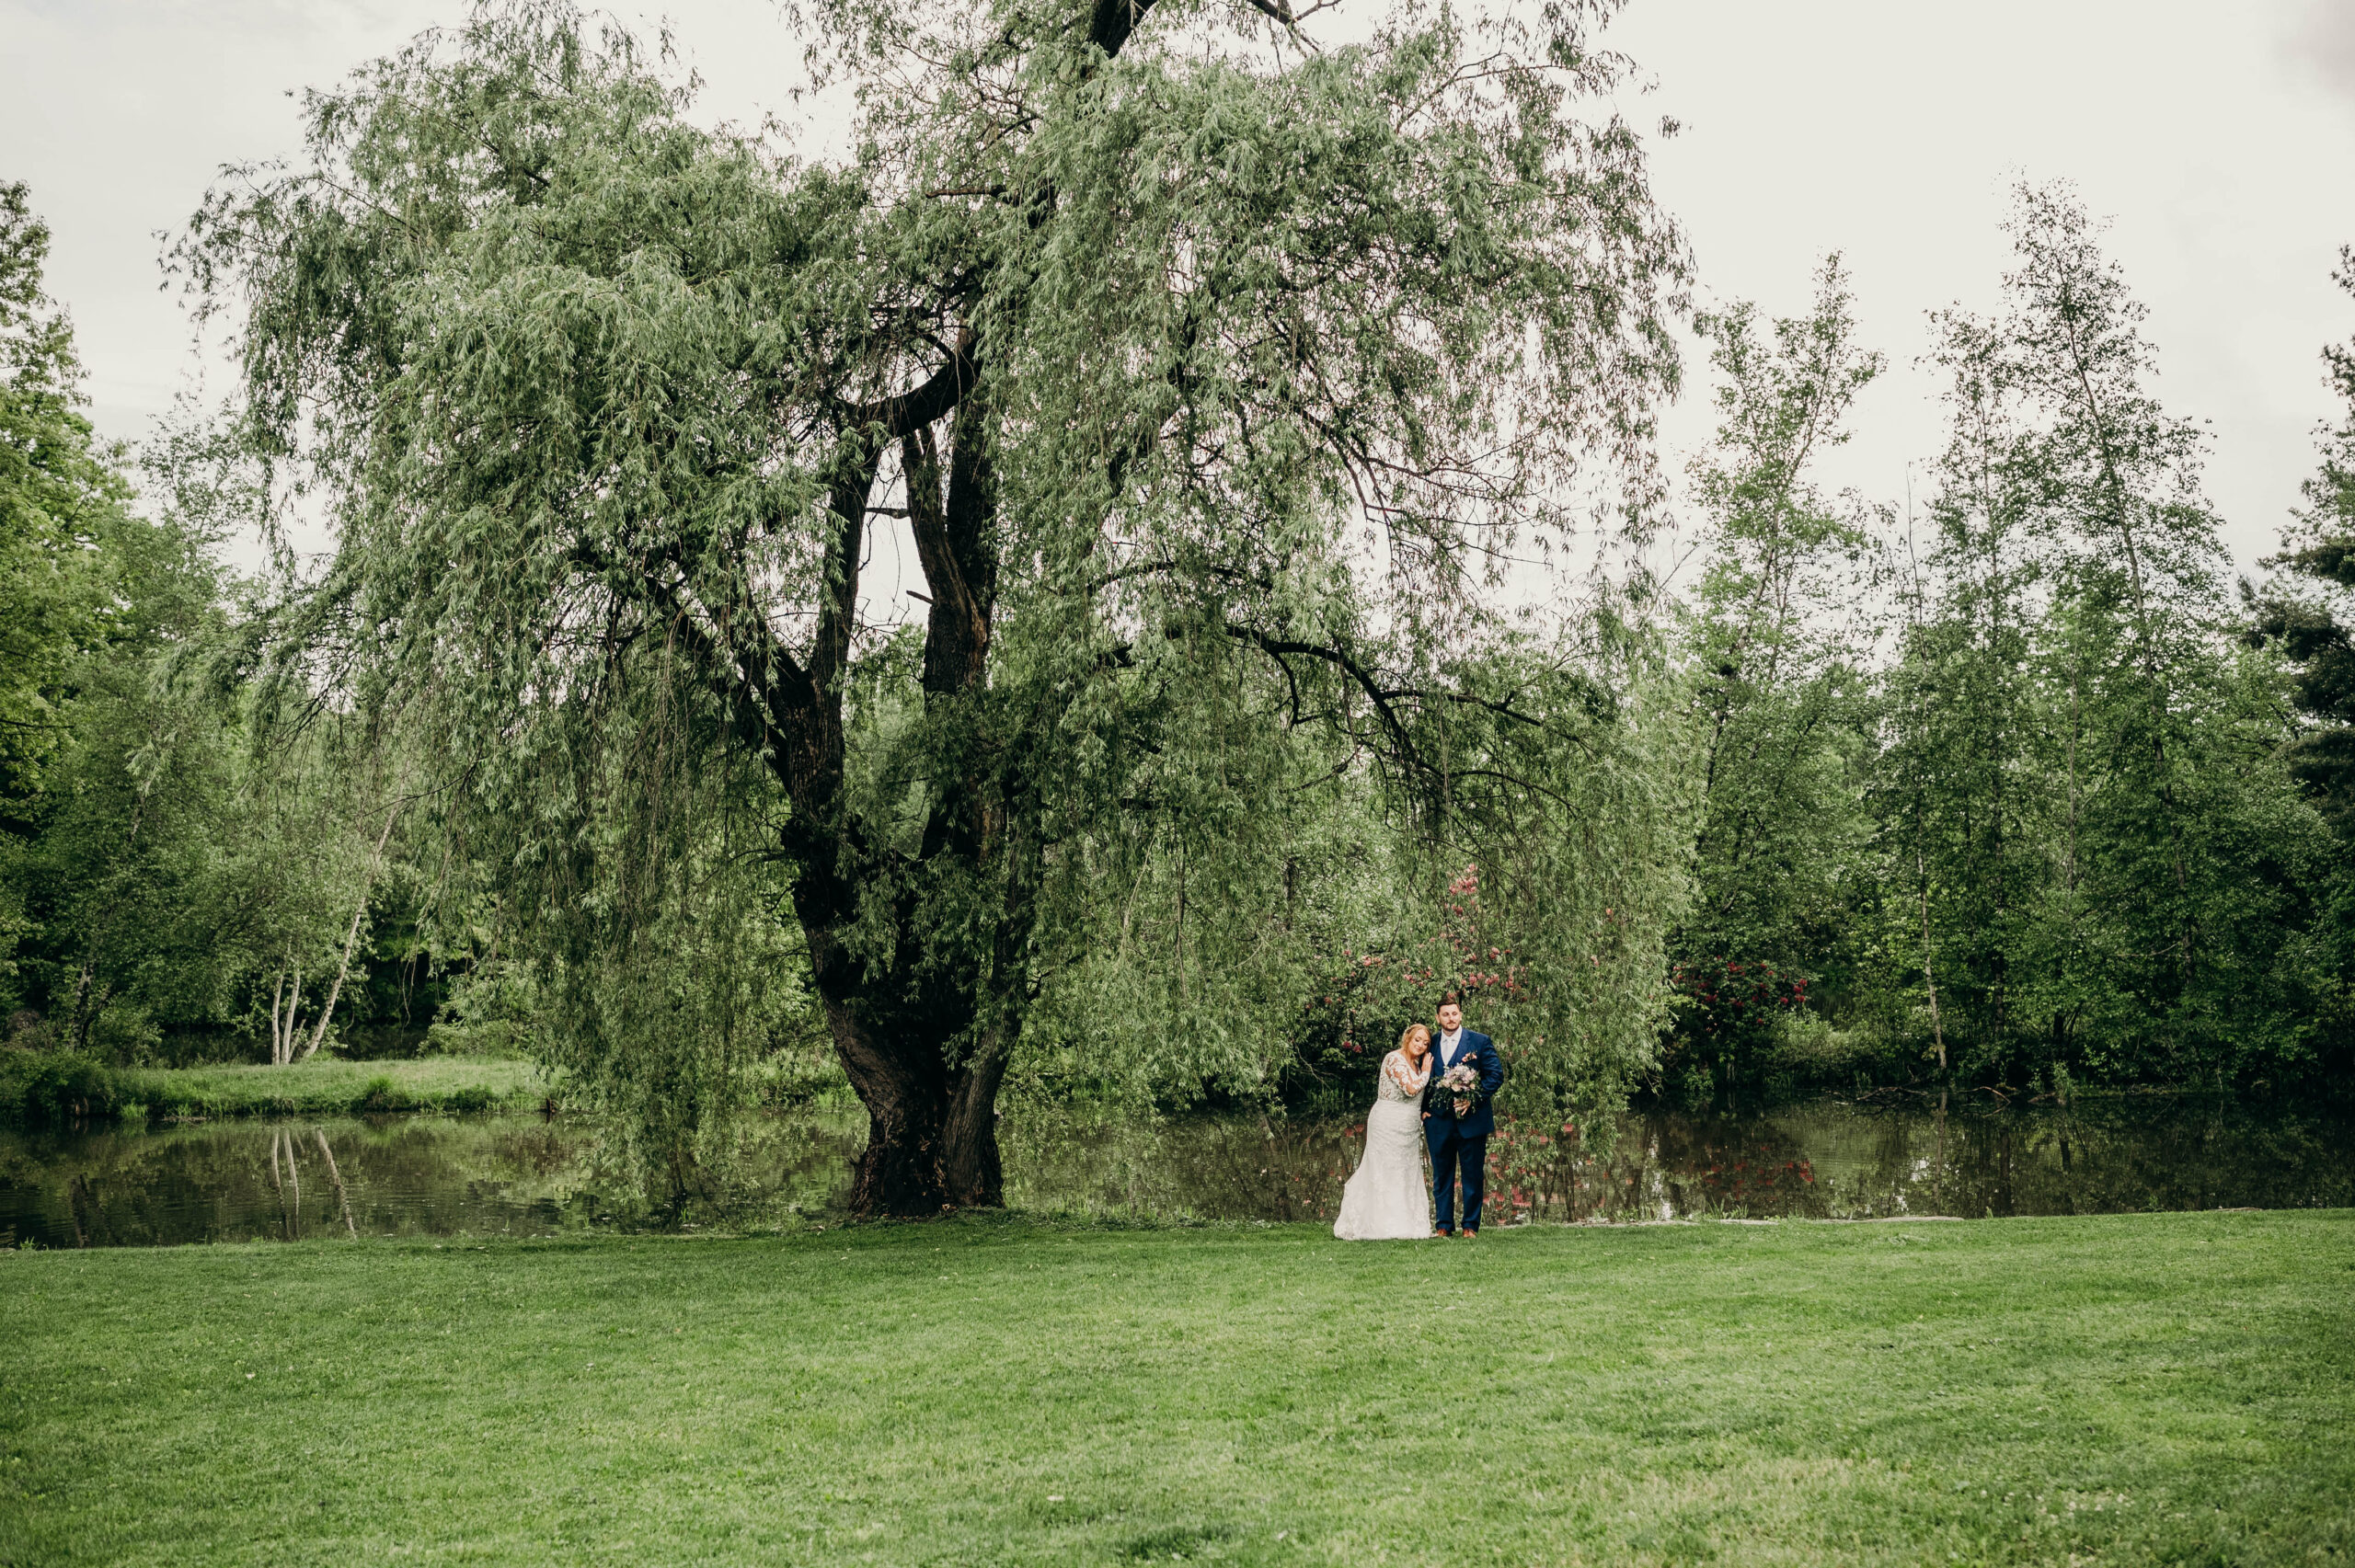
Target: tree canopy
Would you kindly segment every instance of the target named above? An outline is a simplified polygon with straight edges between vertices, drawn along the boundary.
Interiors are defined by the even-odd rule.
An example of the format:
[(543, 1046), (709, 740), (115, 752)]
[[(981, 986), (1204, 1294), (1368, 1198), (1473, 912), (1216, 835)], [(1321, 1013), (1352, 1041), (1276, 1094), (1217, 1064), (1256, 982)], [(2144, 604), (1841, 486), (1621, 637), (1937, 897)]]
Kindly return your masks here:
[(119, 519), (128, 488), (106, 458), (78, 406), (80, 372), (69, 322), (42, 287), (50, 230), (32, 212), (26, 185), (0, 182), (0, 809), (15, 814), (38, 785), (40, 763), (63, 741), (58, 702), (75, 658), (104, 639), (112, 608), (101, 544)]
[[(2334, 419), (2273, 578), (2231, 602), (2201, 427), (2163, 403), (2143, 309), (2066, 185), (2019, 187), (1996, 308), (1932, 315), (1947, 434), (1901, 507), (1821, 478), (1881, 372), (1834, 256), (1799, 314), (1691, 303), (1685, 244), (1654, 200), (1602, 3), (1490, 15), (1400, 1), (1375, 17), (1278, 1), (810, 7), (795, 23), (855, 114), (839, 154), (794, 156), (795, 125), (713, 130), (667, 55), (560, 3), (504, 0), (308, 97), (299, 158), (227, 172), (168, 258), (243, 359), (224, 418), (178, 416), (132, 460), (84, 420), (70, 329), (40, 279), (47, 237), (20, 187), (0, 197), (0, 982), (12, 1043), (120, 1062), (375, 1049), (529, 1049), (598, 1120), (610, 1168), (671, 1208), (730, 1193), (754, 1106), (850, 1084), (870, 1114), (853, 1208), (911, 1215), (1001, 1199), (998, 1102), (1265, 1110), (1351, 1100), (1399, 1029), (1458, 991), (1509, 1056), (1515, 1160), (1603, 1122), (1631, 1089), (1698, 1096), (1835, 1085), (2308, 1082), (2341, 1077), (2355, 1028), (2349, 759), (2349, 426)], [(1655, 465), (1684, 326), (1706, 344), (1718, 429), (1677, 484)], [(217, 548), (258, 521), (270, 565), (247, 578)], [(2344, 345), (2325, 369), (2355, 408)]]
[[(1141, 813), (1206, 821), (1268, 811), (1284, 790), (1369, 783), (1439, 844), (1568, 843), (1601, 874), (1521, 904), (1569, 967), (1602, 923), (1649, 940), (1675, 898), (1674, 803), (1621, 757), (1651, 745), (1598, 669), (1627, 658), (1614, 638), (1533, 641), (1514, 632), (1496, 588), (1515, 553), (1562, 549), (1597, 507), (1642, 505), (1651, 412), (1677, 374), (1667, 323), (1686, 270), (1681, 238), (1648, 194), (1639, 141), (1614, 114), (1580, 118), (1620, 76), (1586, 37), (1607, 6), (1559, 6), (1538, 29), (1403, 6), (1361, 40), (1321, 47), (1288, 10), (1133, 5), (827, 10), (814, 20), (862, 104), (856, 155), (816, 165), (699, 128), (633, 43), (556, 6), (489, 8), (311, 100), (308, 161), (221, 188), (182, 251), (196, 287), (239, 328), (252, 438), (331, 499), (338, 555), (303, 609), (304, 669), (360, 668), (439, 738), (449, 818), (555, 975), (591, 976), (687, 910), (686, 886), (775, 864), (837, 1048), (874, 1121), (855, 1204), (899, 1213), (996, 1199), (995, 1088), (1061, 933), (1087, 919), (1106, 856)], [(877, 519), (904, 521), (923, 570), (920, 646), (861, 620)], [(1640, 1061), (1658, 1001), (1642, 984), (1587, 1025), (1591, 1065)], [(580, 985), (569, 1039), (614, 1041), (598, 985)], [(593, 1077), (630, 1046), (570, 1059)]]

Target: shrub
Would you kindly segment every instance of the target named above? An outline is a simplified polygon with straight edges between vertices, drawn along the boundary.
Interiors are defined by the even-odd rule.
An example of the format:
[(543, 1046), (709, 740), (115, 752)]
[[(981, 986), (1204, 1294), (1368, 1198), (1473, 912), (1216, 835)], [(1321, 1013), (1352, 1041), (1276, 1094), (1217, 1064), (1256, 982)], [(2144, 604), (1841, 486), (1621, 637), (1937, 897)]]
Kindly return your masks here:
[(353, 1113), (362, 1115), (385, 1113), (405, 1108), (403, 1097), (392, 1079), (386, 1076), (379, 1076), (369, 1081), (351, 1106)]
[(130, 1065), (152, 1060), (162, 1042), (162, 1032), (144, 1008), (120, 1001), (100, 1011), (91, 1024), (88, 1038), (92, 1056), (100, 1061)]
[(1688, 1093), (1729, 1091), (1737, 1083), (1754, 1079), (1784, 1032), (1782, 1025), (1788, 1013), (1808, 1008), (1807, 978), (1777, 971), (1772, 964), (1723, 957), (1672, 965), (1669, 980), (1681, 998), (1679, 1029), (1662, 1052), (1659, 1065), (1663, 1085), (1682, 1088)]
[(107, 1066), (83, 1054), (59, 1051), (10, 1051), (0, 1057), (0, 1112), (29, 1122), (63, 1122), (113, 1116), (123, 1097), (115, 1073)]

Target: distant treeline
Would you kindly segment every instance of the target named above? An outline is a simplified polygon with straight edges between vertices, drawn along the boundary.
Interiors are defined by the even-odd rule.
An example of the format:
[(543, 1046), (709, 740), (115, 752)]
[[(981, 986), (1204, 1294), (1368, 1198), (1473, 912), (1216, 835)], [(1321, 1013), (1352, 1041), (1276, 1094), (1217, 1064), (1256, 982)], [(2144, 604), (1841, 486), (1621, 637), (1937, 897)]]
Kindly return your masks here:
[(1695, 899), (1671, 943), (1671, 976), (1685, 1001), (1661, 1068), (1671, 1087), (1962, 1079), (2054, 1092), (2081, 1082), (2221, 1086), (2348, 1079), (2350, 1060), (2350, 796), (2355, 681), (2345, 622), (2355, 532), (2355, 361), (2333, 349), (2326, 362), (2348, 407), (2266, 586), (2235, 585), (2200, 478), (2206, 431), (2159, 403), (2142, 314), (2070, 191), (2021, 187), (2009, 226), (2016, 258), (1994, 317), (1947, 310), (1933, 317), (1950, 435), (1913, 509), (1818, 492), (1807, 476), (1881, 361), (1857, 346), (1836, 259), (1809, 316), (1763, 325), (1745, 307), (1708, 320), (1724, 425), (1692, 477), (1707, 525), (1681, 650), (1694, 688), (1699, 804)]
[(50, 238), (20, 185), (0, 185), (0, 1035), (13, 1047), (61, 1050), (114, 1065), (298, 1058), (330, 1041), (347, 1054), (413, 1051), (449, 1001), (452, 977), (471, 971), (472, 953), (426, 950), (418, 924), (423, 879), (385, 750), (328, 705), (289, 724), (261, 711), (253, 650), (269, 630), (258, 583), (242, 580), (222, 562), (225, 533), (252, 516), (207, 481), (215, 455), (200, 439), (175, 430), (139, 456), (100, 444), (79, 406), (80, 369), (66, 316), (42, 292), (41, 267)]

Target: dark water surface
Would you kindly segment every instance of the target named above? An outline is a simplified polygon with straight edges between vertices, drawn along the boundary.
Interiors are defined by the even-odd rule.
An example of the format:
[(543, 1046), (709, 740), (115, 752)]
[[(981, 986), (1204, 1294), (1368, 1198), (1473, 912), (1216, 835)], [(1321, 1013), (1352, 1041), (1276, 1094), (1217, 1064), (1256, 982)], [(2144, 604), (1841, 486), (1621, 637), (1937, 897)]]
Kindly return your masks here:
[[(1914, 1100), (1892, 1106), (1826, 1101), (1729, 1115), (1664, 1110), (1629, 1113), (1606, 1154), (1549, 1127), (1499, 1140), (1489, 1222), (1794, 1217), (1989, 1216), (2355, 1206), (2355, 1114), (2289, 1101), (2132, 1095), (2023, 1109)], [(68, 1247), (373, 1235), (543, 1234), (609, 1222), (593, 1141), (580, 1125), (516, 1116), (253, 1121), (87, 1130), (0, 1130), (0, 1243)], [(1361, 1145), (1355, 1119), (1201, 1117), (1152, 1124), (1054, 1114), (1016, 1114), (1002, 1123), (1009, 1205), (1036, 1210), (1166, 1219), (1309, 1220), (1330, 1218)], [(761, 1124), (738, 1173), (742, 1218), (821, 1219), (840, 1205), (866, 1131), (862, 1115), (818, 1112), (776, 1116)]]

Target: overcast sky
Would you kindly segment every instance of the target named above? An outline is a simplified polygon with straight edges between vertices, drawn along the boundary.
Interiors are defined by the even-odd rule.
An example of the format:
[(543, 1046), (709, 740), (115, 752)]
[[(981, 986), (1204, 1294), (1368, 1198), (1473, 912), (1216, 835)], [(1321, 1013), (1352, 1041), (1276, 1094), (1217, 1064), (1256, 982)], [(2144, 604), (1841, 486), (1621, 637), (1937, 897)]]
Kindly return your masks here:
[[(1925, 347), (1924, 311), (1952, 303), (1990, 310), (2006, 258), (1998, 226), (2014, 179), (2073, 179), (2094, 212), (2115, 220), (2107, 242), (2151, 313), (2169, 406), (2214, 426), (2210, 489), (2244, 565), (2269, 549), (2314, 461), (2312, 427), (2333, 412), (2317, 356), (2324, 342), (2355, 338), (2355, 305), (2328, 278), (2338, 246), (2355, 240), (2355, 0), (1634, 0), (1610, 36), (1645, 66), (1657, 87), (1621, 105), (1643, 126), (1673, 114), (1685, 130), (1655, 151), (1657, 189), (1694, 236), (1706, 296), (1798, 313), (1821, 255), (1840, 249), (1854, 276), (1864, 338), (1890, 356), (1892, 372), (1859, 406), (1855, 442), (1833, 459), (1827, 477), (1901, 504), (1909, 468), (1942, 444), (1933, 382), (1913, 363)], [(186, 322), (158, 282), (156, 233), (182, 222), (220, 165), (295, 150), (294, 88), (331, 83), (355, 63), (465, 12), (458, 0), (0, 0), (0, 178), (23, 178), (55, 234), (49, 288), (72, 311), (101, 429), (135, 439), (184, 383), (192, 364)], [(708, 85), (701, 116), (752, 120), (782, 101), (800, 55), (768, 0), (626, 1), (611, 9), (633, 23), (664, 15)], [(1709, 415), (1699, 383), (1670, 427), (1679, 445), (1706, 439)]]

